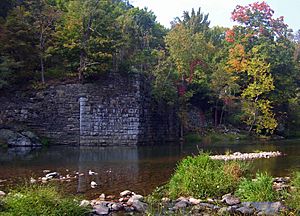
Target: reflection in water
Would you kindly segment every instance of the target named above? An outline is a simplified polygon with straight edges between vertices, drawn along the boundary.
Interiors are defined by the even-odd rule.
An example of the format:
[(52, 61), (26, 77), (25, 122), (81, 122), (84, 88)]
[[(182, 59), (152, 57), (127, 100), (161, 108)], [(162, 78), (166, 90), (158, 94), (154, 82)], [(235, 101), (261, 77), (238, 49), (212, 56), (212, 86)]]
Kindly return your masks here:
[[(102, 193), (109, 194), (118, 194), (121, 190), (129, 189), (142, 194), (150, 193), (154, 188), (168, 181), (175, 168), (177, 162), (182, 158), (188, 155), (198, 154), (201, 150), (210, 152), (213, 154), (222, 154), (226, 151), (236, 152), (271, 151), (282, 151), (287, 156), (276, 158), (254, 160), (253, 164), (254, 170), (266, 171), (275, 176), (281, 176), (289, 174), (292, 169), (300, 170), (300, 142), (296, 140), (283, 141), (263, 143), (251, 142), (241, 143), (243, 142), (229, 143), (189, 145), (185, 144), (181, 145), (148, 146), (136, 148), (132, 147), (109, 147), (105, 148), (89, 147), (54, 147), (47, 149), (40, 149), (35, 151), (23, 150), (21, 155), (10, 149), (11, 150), (0, 151), (0, 179), (10, 179), (14, 183), (18, 177), (27, 178), (31, 176), (36, 177), (44, 175), (42, 171), (46, 169), (59, 172), (64, 175), (69, 174), (73, 175), (77, 172), (85, 174), (78, 179), (72, 182), (63, 184), (67, 191), (73, 193), (79, 192), (84, 194), (89, 198), (94, 198)], [(95, 181), (98, 185), (94, 190), (90, 186), (90, 181)], [(99, 173), (97, 175), (88, 175), (89, 170)]]
[[(78, 164), (78, 171), (80, 174), (78, 182), (77, 192), (85, 192), (89, 189), (91, 181), (95, 181), (99, 187), (113, 187), (114, 182), (121, 178), (124, 183), (127, 182), (135, 183), (139, 172), (139, 165), (138, 152), (137, 147), (125, 148), (110, 148), (80, 147), (80, 150)], [(89, 175), (89, 170), (99, 173), (96, 175)]]

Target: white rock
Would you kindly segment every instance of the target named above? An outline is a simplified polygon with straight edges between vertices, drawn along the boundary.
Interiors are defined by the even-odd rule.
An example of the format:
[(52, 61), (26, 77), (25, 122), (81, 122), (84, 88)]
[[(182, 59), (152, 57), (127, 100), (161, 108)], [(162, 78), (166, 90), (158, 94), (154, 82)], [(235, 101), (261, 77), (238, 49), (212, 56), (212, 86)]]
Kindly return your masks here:
[(37, 182), (37, 180), (31, 177), (30, 179), (30, 183), (33, 184)]
[(196, 199), (192, 197), (190, 199), (189, 197), (189, 202), (193, 205), (197, 205), (202, 201), (200, 199)]
[(125, 197), (123, 196), (127, 196), (130, 195), (128, 196), (132, 195), (132, 192), (128, 190), (126, 190), (122, 192), (121, 191), (120, 196)]
[(47, 177), (43, 177), (41, 178), (42, 182), (42, 183), (46, 183), (49, 179)]
[(90, 205), (90, 202), (87, 200), (83, 200), (81, 201), (79, 206), (84, 207), (88, 207), (86, 206)]
[(99, 196), (99, 200), (104, 201), (106, 197), (104, 193), (103, 193)]
[(0, 191), (0, 197), (2, 197), (6, 195), (6, 193), (2, 191)]
[(94, 181), (93, 181), (90, 183), (91, 187), (91, 188), (95, 188), (97, 185), (98, 184)]
[(91, 170), (89, 170), (88, 174), (91, 175), (97, 175), (99, 174)]
[(46, 175), (45, 177), (49, 179), (56, 178), (57, 178), (61, 175), (60, 174), (56, 172), (52, 172), (47, 174)]
[(134, 195), (131, 197), (130, 198), (127, 202), (127, 205), (132, 205), (134, 201), (139, 200), (137, 201), (142, 201), (143, 197), (142, 195)]
[(170, 198), (165, 197), (160, 200), (163, 202), (170, 202), (171, 201)]

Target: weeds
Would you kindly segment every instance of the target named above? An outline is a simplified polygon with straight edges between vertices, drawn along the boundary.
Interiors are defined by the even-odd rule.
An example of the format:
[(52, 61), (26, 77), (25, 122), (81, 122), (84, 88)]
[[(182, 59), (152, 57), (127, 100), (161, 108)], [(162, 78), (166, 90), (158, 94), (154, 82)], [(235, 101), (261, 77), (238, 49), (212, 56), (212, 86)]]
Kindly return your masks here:
[(266, 173), (257, 173), (256, 175), (256, 179), (252, 180), (251, 180), (244, 178), (240, 183), (238, 188), (236, 192), (236, 195), (242, 199), (244, 201), (253, 201), (251, 202), (258, 201), (256, 202), (263, 201), (274, 201), (278, 197), (277, 193), (273, 190), (273, 180), (272, 176), (271, 176)]
[(34, 186), (25, 186), (17, 190), (12, 190), (7, 196), (3, 198), (2, 203), (2, 211), (0, 211), (0, 216), (56, 216), (60, 215), (77, 216), (87, 215), (89, 213), (89, 209), (80, 207), (77, 201), (70, 198), (66, 198), (62, 196), (58, 192), (56, 188), (52, 186), (40, 186), (36, 185)]
[(300, 172), (295, 172), (292, 177), (291, 184), (292, 188), (288, 197), (286, 201), (286, 204), (291, 208), (296, 210), (299, 215), (300, 213)]
[(217, 196), (221, 196), (228, 192), (232, 192), (237, 186), (240, 178), (243, 172), (245, 171), (243, 166), (238, 162), (234, 161), (228, 162), (224, 162), (210, 159), (209, 154), (203, 154), (198, 156), (192, 157), (188, 157), (180, 162), (177, 167), (177, 168), (168, 185), (168, 191), (171, 198), (176, 198), (180, 196), (192, 196), (198, 198), (212, 197)]

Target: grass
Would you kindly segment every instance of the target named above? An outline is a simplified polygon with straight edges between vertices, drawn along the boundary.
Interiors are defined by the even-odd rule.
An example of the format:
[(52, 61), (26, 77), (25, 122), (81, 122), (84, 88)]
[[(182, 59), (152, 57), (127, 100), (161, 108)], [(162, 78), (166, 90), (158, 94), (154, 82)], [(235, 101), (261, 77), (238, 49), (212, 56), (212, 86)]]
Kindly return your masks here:
[(286, 202), (287, 205), (291, 208), (295, 210), (298, 215), (300, 214), (300, 173), (299, 171), (294, 173), (293, 174), (291, 182), (292, 190), (291, 188), (290, 194), (287, 199)]
[(56, 216), (60, 215), (77, 216), (88, 215), (89, 211), (89, 208), (80, 207), (78, 201), (77, 201), (70, 197), (68, 198), (62, 196), (57, 190), (54, 186), (43, 186), (35, 185), (33, 186), (24, 186), (18, 189), (10, 191), (10, 193), (1, 200), (0, 209), (0, 216)]
[(210, 159), (209, 154), (201, 154), (201, 155), (192, 157), (190, 156), (180, 162), (177, 167), (175, 172), (170, 181), (168, 185), (168, 191), (170, 198), (177, 198), (180, 196), (192, 196), (196, 198), (217, 197), (233, 191), (236, 188), (241, 177), (246, 170), (244, 164), (239, 162), (234, 161), (226, 162), (215, 160)]
[(236, 192), (236, 195), (241, 198), (242, 201), (258, 202), (261, 201), (275, 201), (277, 197), (278, 199), (278, 195), (273, 189), (273, 180), (272, 176), (271, 176), (266, 173), (257, 173), (256, 175), (256, 179), (254, 180), (244, 178), (240, 183), (238, 188)]

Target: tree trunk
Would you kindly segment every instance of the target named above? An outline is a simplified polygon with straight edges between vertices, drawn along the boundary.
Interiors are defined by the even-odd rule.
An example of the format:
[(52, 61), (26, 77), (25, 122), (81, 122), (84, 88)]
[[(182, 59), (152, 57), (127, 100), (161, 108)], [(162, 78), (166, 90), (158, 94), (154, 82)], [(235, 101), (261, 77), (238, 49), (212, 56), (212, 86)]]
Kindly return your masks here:
[(43, 33), (44, 30), (41, 26), (40, 33), (40, 64), (41, 74), (41, 78), (43, 85), (45, 82), (45, 75), (44, 77), (45, 71), (44, 62), (45, 46), (45, 39)]
[(219, 126), (218, 125), (218, 103), (217, 100), (215, 106), (214, 119), (215, 127)]
[(43, 55), (41, 55), (40, 60), (41, 71), (41, 75), (42, 83), (45, 84), (45, 80), (44, 73), (45, 73), (44, 66), (44, 62)]
[(82, 47), (80, 53), (80, 64), (78, 72), (79, 73), (78, 75), (79, 81), (82, 81), (83, 79), (83, 73), (86, 68), (87, 60), (87, 54), (86, 52), (87, 48), (87, 44), (90, 37), (91, 29), (92, 22), (93, 16), (91, 13), (88, 18), (87, 26), (85, 28), (85, 17), (83, 17), (82, 22), (84, 30), (83, 36), (82, 39)]
[(224, 106), (225, 108), (224, 104), (222, 107), (222, 111), (221, 112), (219, 124), (221, 125), (223, 120), (224, 112)]

